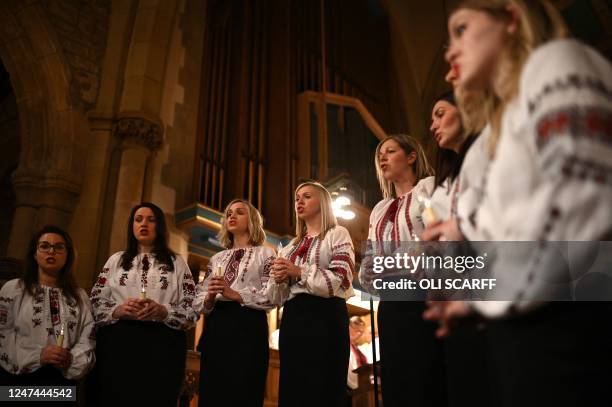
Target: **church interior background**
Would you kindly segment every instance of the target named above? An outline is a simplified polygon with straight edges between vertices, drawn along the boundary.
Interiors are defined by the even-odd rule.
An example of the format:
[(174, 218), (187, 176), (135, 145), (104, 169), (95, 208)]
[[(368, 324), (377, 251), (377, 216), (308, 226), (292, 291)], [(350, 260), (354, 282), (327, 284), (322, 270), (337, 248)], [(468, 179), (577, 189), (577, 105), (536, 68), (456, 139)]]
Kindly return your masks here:
[[(403, 133), (418, 137), (433, 159), (434, 144), (428, 132), (432, 99), (448, 87), (443, 78), (448, 68), (443, 58), (448, 14), (456, 0), (172, 0), (2, 0), (0, 8), (0, 279), (5, 281), (19, 272), (31, 233), (49, 222), (67, 229), (75, 241), (78, 257), (76, 272), (80, 286), (89, 289), (107, 257), (125, 246), (125, 224), (131, 207), (142, 201), (152, 201), (164, 210), (171, 230), (171, 247), (187, 260), (195, 278), (220, 246), (215, 237), (223, 208), (233, 198), (247, 198), (262, 212), (270, 246), (288, 242), (294, 230), (293, 190), (302, 179), (318, 179), (333, 192), (350, 195), (353, 218), (339, 221), (349, 229), (358, 253), (367, 234), (369, 211), (381, 197), (374, 172), (373, 153), (379, 139), (388, 134)], [(608, 0), (559, 0), (555, 2), (575, 35), (612, 58), (612, 2)], [(184, 403), (196, 403), (198, 353), (190, 352)], [(272, 354), (265, 405), (276, 405), (277, 355)], [(352, 315), (368, 315), (369, 309), (356, 300), (348, 306)], [(205, 322), (201, 321), (190, 336), (193, 349)], [(270, 331), (276, 329), (278, 312), (270, 312)]]

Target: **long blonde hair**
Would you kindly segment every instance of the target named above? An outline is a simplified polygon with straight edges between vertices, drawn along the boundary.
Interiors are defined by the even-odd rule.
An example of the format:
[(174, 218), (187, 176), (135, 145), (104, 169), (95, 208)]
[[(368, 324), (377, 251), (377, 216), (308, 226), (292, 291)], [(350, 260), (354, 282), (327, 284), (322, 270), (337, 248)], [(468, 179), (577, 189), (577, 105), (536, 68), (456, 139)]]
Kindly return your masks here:
[(380, 186), (384, 198), (397, 197), (394, 184), (390, 181), (385, 179), (379, 161), (379, 154), (383, 144), (389, 140), (394, 140), (404, 152), (407, 155), (413, 152), (416, 152), (416, 159), (412, 167), (417, 182), (425, 177), (433, 175), (434, 171), (428, 160), (422, 145), (413, 137), (401, 134), (389, 135), (380, 141), (376, 148), (375, 155), (375, 161), (376, 173)]
[[(309, 181), (300, 184), (295, 191), (295, 195), (302, 188), (306, 186), (312, 186), (318, 191), (320, 204), (321, 228), (319, 236), (321, 240), (325, 237), (326, 233), (337, 225), (337, 220), (333, 212), (331, 195), (327, 189), (320, 183), (313, 181)], [(296, 237), (292, 242), (292, 244), (296, 243), (303, 239), (307, 235), (306, 225), (304, 220), (299, 219), (297, 212), (295, 212), (296, 220)]]
[(234, 237), (232, 233), (227, 230), (227, 222), (228, 218), (227, 214), (231, 206), (236, 203), (241, 203), (248, 207), (248, 221), (249, 243), (253, 246), (260, 246), (266, 240), (266, 235), (263, 226), (263, 219), (259, 211), (249, 201), (241, 199), (234, 199), (225, 208), (221, 222), (221, 228), (217, 236), (218, 239), (223, 247), (230, 250), (234, 245)]
[(516, 32), (508, 38), (508, 42), (504, 48), (496, 77), (494, 89), (488, 89), (481, 92), (465, 92), (463, 96), (460, 88), (458, 102), (464, 121), (464, 127), (467, 133), (481, 131), (485, 123), (491, 123), (491, 135), (489, 148), (490, 156), (494, 154), (500, 135), (502, 115), (508, 103), (518, 94), (520, 77), (524, 65), (532, 51), (539, 46), (551, 40), (568, 36), (568, 30), (561, 16), (554, 6), (547, 0), (462, 0), (453, 12), (465, 8), (484, 12), (496, 19), (509, 22), (512, 18), (512, 14), (508, 7), (513, 5), (518, 11), (518, 27)]

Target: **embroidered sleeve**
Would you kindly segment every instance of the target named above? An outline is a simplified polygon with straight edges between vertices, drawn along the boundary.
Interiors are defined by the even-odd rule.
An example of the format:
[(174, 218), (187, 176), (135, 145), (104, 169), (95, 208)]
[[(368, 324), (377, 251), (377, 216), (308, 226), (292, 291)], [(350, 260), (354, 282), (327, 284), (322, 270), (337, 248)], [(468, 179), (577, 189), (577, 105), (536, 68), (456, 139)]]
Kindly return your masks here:
[(93, 366), (95, 362), (95, 324), (93, 319), (90, 301), (85, 294), (81, 291), (81, 306), (79, 323), (76, 328), (78, 331), (75, 338), (75, 342), (70, 351), (72, 355), (72, 363), (64, 374), (66, 378), (73, 380), (83, 377)]
[(270, 270), (275, 257), (272, 251), (270, 250), (263, 249), (263, 251), (254, 264), (252, 265), (258, 267), (258, 281), (254, 280), (250, 280), (254, 282), (241, 289), (237, 290), (243, 300), (244, 305), (256, 309), (267, 310), (273, 308), (274, 306), (269, 300), (266, 292), (268, 282), (270, 278)]
[(612, 198), (612, 113), (612, 65), (593, 50), (574, 41), (562, 41), (536, 55), (526, 69), (522, 82), (533, 84), (527, 89), (523, 102), (528, 113), (528, 133), (532, 135), (531, 143), (535, 144), (536, 158), (536, 169), (541, 175), (533, 194), (528, 195), (531, 215), (542, 220), (539, 230), (535, 230), (531, 240), (598, 240), (612, 228), (609, 203)]
[[(17, 319), (21, 307), (27, 306), (28, 296), (23, 290), (20, 280), (16, 279), (8, 282), (4, 285), (0, 291), (0, 363), (5, 370), (15, 374), (24, 374), (32, 372), (40, 368), (40, 354), (45, 344), (40, 341), (38, 335), (19, 335), (19, 322)], [(34, 326), (37, 323), (32, 320)]]
[(199, 315), (194, 309), (194, 300), (196, 293), (196, 289), (191, 272), (185, 262), (177, 256), (174, 263), (175, 267), (175, 273), (177, 273), (177, 279), (181, 285), (177, 287), (178, 293), (178, 299), (175, 303), (163, 304), (168, 311), (168, 315), (165, 321), (166, 325), (172, 328), (182, 330), (187, 330), (194, 326), (197, 322)]
[[(487, 198), (493, 201), (496, 208), (504, 208), (503, 217), (486, 217), (493, 231), (500, 230), (506, 232), (501, 236), (506, 240), (538, 241), (534, 250), (525, 256), (516, 256), (509, 250), (500, 253), (492, 272), (497, 276), (513, 275), (513, 281), (521, 282), (511, 291), (512, 305), (503, 302), (504, 307), (485, 307), (477, 305), (480, 311), (490, 317), (499, 316), (512, 310), (528, 310), (536, 301), (546, 297), (546, 280), (555, 281), (560, 256), (555, 255), (555, 246), (548, 241), (582, 241), (601, 240), (612, 228), (612, 213), (609, 209), (612, 201), (612, 167), (609, 159), (612, 155), (612, 68), (606, 60), (590, 48), (571, 40), (561, 40), (541, 47), (532, 54), (521, 77), (521, 93), (517, 100), (520, 114), (502, 136), (489, 173), (497, 175), (487, 180)], [(521, 168), (517, 180), (526, 179), (520, 189), (508, 182), (509, 168)], [(519, 197), (509, 204), (498, 198), (504, 193), (493, 189), (497, 186)], [(482, 224), (483, 213), (501, 214), (500, 210), (484, 212), (482, 207), (479, 211), (479, 228)], [(493, 172), (494, 166), (500, 162), (505, 164), (505, 171)]]
[(104, 266), (97, 279), (90, 294), (90, 298), (95, 324), (99, 327), (117, 322), (118, 320), (111, 316), (118, 305), (112, 297), (110, 282), (113, 271), (120, 266), (118, 263), (120, 256), (116, 254), (111, 256)]
[[(323, 297), (331, 297), (336, 296), (342, 292), (350, 292), (352, 285), (352, 278), (354, 271), (354, 248), (348, 231), (342, 227), (338, 226), (328, 232), (325, 240), (328, 240), (331, 247), (331, 252), (330, 259), (328, 264), (319, 264), (319, 258), (313, 264), (301, 266), (302, 270), (301, 280), (298, 284), (304, 285), (311, 294)], [(317, 251), (316, 256), (320, 254)]]
[(18, 280), (13, 280), (6, 283), (0, 291), (0, 365), (7, 371), (11, 373), (19, 373), (20, 367), (17, 361), (17, 342), (15, 326), (16, 307), (18, 306), (16, 303), (19, 297)]
[(204, 272), (203, 280), (198, 283), (196, 287), (196, 295), (195, 295), (193, 307), (196, 313), (201, 314), (199, 313), (209, 314), (214, 308), (214, 304), (210, 309), (206, 307), (205, 299), (207, 294), (208, 286), (209, 281), (213, 271), (212, 266), (215, 256), (213, 256), (209, 262), (205, 271)]

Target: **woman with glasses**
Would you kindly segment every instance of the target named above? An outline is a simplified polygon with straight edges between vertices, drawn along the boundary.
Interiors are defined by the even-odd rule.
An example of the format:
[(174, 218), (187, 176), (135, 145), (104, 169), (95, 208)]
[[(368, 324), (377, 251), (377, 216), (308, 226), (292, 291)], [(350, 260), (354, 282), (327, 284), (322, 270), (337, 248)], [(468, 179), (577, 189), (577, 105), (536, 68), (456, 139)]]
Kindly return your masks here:
[(192, 306), (195, 294), (195, 285), (190, 271), (185, 261), (168, 247), (166, 222), (163, 211), (152, 203), (143, 203), (132, 208), (127, 227), (127, 246), (125, 251), (116, 253), (109, 258), (92, 289), (91, 298), (95, 321), (98, 328), (96, 399), (101, 406), (131, 406), (135, 405), (176, 406), (181, 384), (183, 380), (186, 358), (186, 338), (185, 331), (195, 325), (198, 317)]
[(23, 277), (8, 281), (0, 291), (0, 384), (12, 386), (75, 386), (75, 380), (85, 375), (94, 363), (94, 351), (95, 341), (92, 333), (94, 326), (89, 299), (85, 291), (77, 286), (72, 273), (75, 253), (70, 236), (60, 228), (49, 225), (44, 227), (34, 235), (29, 245)]

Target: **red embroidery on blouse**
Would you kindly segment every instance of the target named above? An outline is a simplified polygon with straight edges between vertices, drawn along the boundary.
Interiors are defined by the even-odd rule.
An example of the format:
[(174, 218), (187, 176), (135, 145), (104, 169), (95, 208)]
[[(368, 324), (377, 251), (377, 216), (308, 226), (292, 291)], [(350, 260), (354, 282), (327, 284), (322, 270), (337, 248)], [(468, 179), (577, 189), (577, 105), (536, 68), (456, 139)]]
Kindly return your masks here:
[(50, 300), (50, 313), (52, 325), (55, 326), (59, 325), (61, 323), (60, 308), (60, 301), (59, 292), (55, 290), (50, 290), (49, 294)]
[(245, 251), (244, 249), (238, 249), (233, 251), (232, 255), (227, 266), (224, 275), (224, 279), (230, 287), (236, 279), (238, 275), (239, 271), (239, 267), (242, 259), (244, 257)]
[(384, 241), (384, 232), (386, 227), (388, 223), (392, 223), (392, 232), (393, 240), (397, 240), (396, 236), (397, 232), (397, 218), (398, 210), (401, 198), (395, 198), (377, 225), (377, 229), (376, 233), (378, 241)]
[[(412, 197), (412, 192), (411, 192), (407, 195), (406, 199), (405, 214), (405, 218), (407, 223), (409, 234), (411, 238), (414, 236), (413, 227), (410, 214), (410, 209)], [(394, 236), (394, 241), (399, 241), (399, 240), (398, 236)]]
[(299, 243), (297, 248), (290, 256), (289, 260), (295, 264), (298, 257), (303, 262), (307, 261), (307, 254), (310, 250), (312, 244), (315, 239), (310, 237), (305, 237)]

